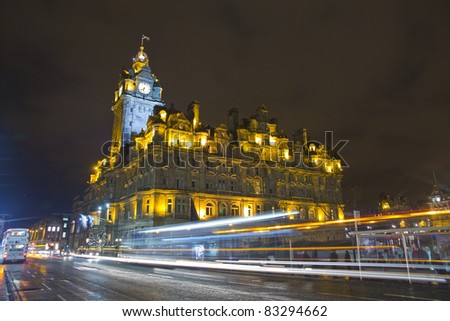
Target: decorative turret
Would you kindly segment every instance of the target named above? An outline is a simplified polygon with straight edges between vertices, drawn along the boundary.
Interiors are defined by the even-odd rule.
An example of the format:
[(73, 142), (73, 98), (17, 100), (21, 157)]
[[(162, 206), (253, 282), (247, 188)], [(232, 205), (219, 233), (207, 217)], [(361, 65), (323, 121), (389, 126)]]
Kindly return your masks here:
[(134, 71), (137, 73), (141, 70), (143, 66), (147, 66), (149, 65), (149, 61), (148, 56), (144, 51), (143, 41), (145, 40), (149, 40), (149, 37), (142, 35), (140, 50), (137, 54), (134, 60), (134, 62), (132, 66)]

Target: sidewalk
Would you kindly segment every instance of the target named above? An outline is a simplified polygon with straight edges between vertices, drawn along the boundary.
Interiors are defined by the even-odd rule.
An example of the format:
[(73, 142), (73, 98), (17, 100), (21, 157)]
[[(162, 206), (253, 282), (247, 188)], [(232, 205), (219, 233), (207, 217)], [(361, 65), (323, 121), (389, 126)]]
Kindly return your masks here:
[(5, 272), (5, 267), (2, 265), (0, 265), (0, 301), (9, 301), (9, 298), (7, 288)]

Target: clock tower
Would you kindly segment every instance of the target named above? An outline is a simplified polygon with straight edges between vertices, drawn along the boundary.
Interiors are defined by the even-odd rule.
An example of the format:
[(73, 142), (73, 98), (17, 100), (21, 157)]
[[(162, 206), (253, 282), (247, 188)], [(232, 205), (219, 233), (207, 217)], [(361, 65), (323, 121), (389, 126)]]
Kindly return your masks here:
[[(132, 135), (136, 135), (147, 128), (148, 117), (153, 115), (153, 110), (155, 106), (163, 106), (165, 105), (162, 99), (162, 89), (157, 78), (152, 72), (149, 66), (149, 59), (147, 54), (145, 53), (143, 43), (141, 43), (140, 49), (133, 61), (132, 68), (122, 70), (121, 78), (119, 82), (118, 88), (115, 92), (114, 103), (112, 110), (114, 114), (111, 154), (111, 166), (114, 166), (115, 160), (115, 155), (120, 152), (122, 146), (130, 143)], [(142, 40), (147, 39), (144, 35)]]

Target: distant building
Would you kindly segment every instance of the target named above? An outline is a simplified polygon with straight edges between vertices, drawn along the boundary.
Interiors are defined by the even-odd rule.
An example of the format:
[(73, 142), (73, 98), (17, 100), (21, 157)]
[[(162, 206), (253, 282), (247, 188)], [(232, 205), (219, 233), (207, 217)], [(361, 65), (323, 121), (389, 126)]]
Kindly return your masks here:
[(30, 245), (38, 251), (41, 250), (60, 250), (68, 245), (70, 226), (70, 220), (71, 214), (52, 214), (43, 218), (36, 223), (29, 229), (30, 233)]
[(291, 218), (300, 221), (319, 221), (344, 219), (341, 190), (342, 171), (340, 162), (322, 144), (308, 140), (306, 129), (299, 129), (290, 140), (279, 127), (277, 119), (269, 117), (269, 109), (261, 105), (251, 117), (240, 119), (238, 109), (230, 109), (226, 123), (213, 127), (205, 125), (201, 122), (199, 101), (193, 101), (184, 113), (172, 107), (167, 108), (162, 100), (162, 88), (148, 65), (148, 57), (141, 46), (131, 69), (123, 71), (113, 105), (114, 119), (111, 154), (98, 162), (90, 178), (90, 184), (83, 196), (75, 199), (73, 209), (71, 246), (75, 248), (98, 238), (107, 243), (115, 243), (137, 229), (196, 220), (218, 219), (231, 216), (248, 217), (271, 211), (294, 211), (299, 213)]
[(407, 198), (403, 196), (396, 197), (392, 197), (391, 195), (384, 193), (380, 193), (378, 200), (379, 200), (379, 212), (382, 213), (397, 212), (408, 211), (412, 209), (411, 204)]
[(434, 176), (434, 184), (431, 193), (428, 195), (427, 204), (429, 208), (439, 208), (450, 207), (450, 195), (446, 193), (440, 189), (436, 179), (436, 176)]

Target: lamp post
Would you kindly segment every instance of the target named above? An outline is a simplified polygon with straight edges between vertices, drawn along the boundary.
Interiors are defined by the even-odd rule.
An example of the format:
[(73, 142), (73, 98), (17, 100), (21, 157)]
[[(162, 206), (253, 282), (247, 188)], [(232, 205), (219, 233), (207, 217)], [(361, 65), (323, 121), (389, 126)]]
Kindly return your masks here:
[(116, 245), (116, 257), (120, 256), (119, 255), (120, 248), (120, 244), (122, 241), (122, 239), (121, 238), (117, 238), (115, 239)]
[[(100, 217), (98, 217), (100, 229), (98, 235), (96, 235), (98, 246), (99, 244), (100, 250), (100, 254), (103, 254), (103, 247), (108, 241), (108, 233), (107, 235), (108, 230), (108, 226), (110, 223), (108, 220)], [(101, 222), (104, 222), (104, 225), (101, 224)], [(104, 226), (104, 230), (103, 228)]]

